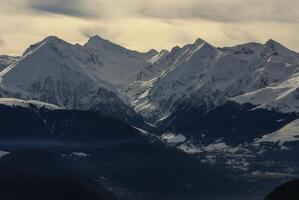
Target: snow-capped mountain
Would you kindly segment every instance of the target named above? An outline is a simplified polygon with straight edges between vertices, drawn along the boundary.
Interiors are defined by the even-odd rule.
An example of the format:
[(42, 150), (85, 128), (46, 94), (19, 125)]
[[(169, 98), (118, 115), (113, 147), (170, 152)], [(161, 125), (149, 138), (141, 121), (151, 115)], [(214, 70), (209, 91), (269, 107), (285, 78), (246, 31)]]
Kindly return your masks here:
[[(11, 65), (0, 73), (2, 89), (11, 93), (15, 96), (24, 99), (33, 99), (51, 103), (69, 108), (85, 108), (86, 104), (81, 102), (92, 94), (95, 94), (100, 87), (109, 88), (108, 84), (103, 82), (102, 84), (93, 76), (89, 75), (89, 67), (93, 67), (94, 62), (88, 62), (89, 55), (84, 49), (79, 46), (74, 46), (55, 37), (49, 37), (26, 50), (23, 57), (14, 64)], [(81, 63), (87, 63), (87, 67), (85, 69)]]
[[(102, 72), (101, 69), (105, 67), (105, 60), (102, 61), (100, 55), (95, 54), (85, 47), (78, 45), (73, 45), (62, 40), (56, 37), (48, 37), (42, 41), (28, 48), (20, 59), (3, 70), (0, 74), (1, 95), (4, 97), (10, 97), (28, 100), (37, 100), (49, 103), (69, 109), (81, 109), (85, 110), (92, 109), (96, 109), (104, 115), (113, 116), (119, 116), (126, 120), (137, 117), (133, 109), (127, 105), (126, 97), (111, 83), (101, 79)], [(105, 45), (99, 45), (99, 48), (107, 49)], [(108, 48), (107, 52), (114, 51)], [(101, 39), (97, 38), (97, 41)], [(111, 45), (111, 48), (115, 47)]]
[[(150, 80), (146, 80), (141, 83), (134, 83), (140, 85), (138, 92), (132, 104), (137, 112), (141, 113), (145, 117), (152, 121), (165, 118), (172, 113), (176, 106), (184, 102), (191, 102), (200, 106), (205, 105), (208, 109), (220, 105), (228, 100), (232, 100), (241, 103), (249, 103), (277, 109), (284, 112), (298, 112), (296, 89), (297, 87), (299, 55), (274, 41), (270, 40), (264, 44), (250, 43), (228, 48), (216, 48), (206, 42), (198, 39), (193, 45), (188, 45), (182, 48), (174, 48), (170, 53), (163, 52), (153, 60), (154, 64), (145, 69), (143, 74), (148, 74), (151, 72), (157, 76)], [(134, 88), (134, 84), (130, 87)], [(164, 64), (168, 62), (166, 66)]]
[(299, 54), (288, 49), (275, 41), (270, 40), (264, 44), (249, 43), (232, 47), (218, 48), (200, 39), (196, 40), (194, 44), (189, 44), (182, 47), (175, 47), (170, 51), (164, 50), (158, 53), (154, 50), (144, 53), (127, 49), (97, 36), (91, 37), (85, 45), (74, 45), (52, 36), (29, 47), (19, 59), (12, 59), (0, 73), (0, 93), (2, 97), (8, 97), (47, 102), (62, 107), (70, 109), (94, 109), (101, 110), (104, 114), (124, 117), (137, 116), (136, 112), (150, 123), (159, 123), (168, 117), (177, 107), (185, 103), (206, 107), (207, 111), (228, 101), (234, 101), (241, 104), (248, 103), (264, 108), (276, 109), (283, 112), (297, 112), (299, 108), (297, 89), (299, 72)]

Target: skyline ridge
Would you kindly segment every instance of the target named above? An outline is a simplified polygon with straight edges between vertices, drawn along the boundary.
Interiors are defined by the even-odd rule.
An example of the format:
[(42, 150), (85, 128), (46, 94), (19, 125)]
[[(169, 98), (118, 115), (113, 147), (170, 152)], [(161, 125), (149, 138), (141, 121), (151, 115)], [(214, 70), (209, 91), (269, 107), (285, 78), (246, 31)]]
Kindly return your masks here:
[(66, 40), (58, 36), (54, 35), (50, 35), (45, 37), (41, 40), (35, 43), (30, 44), (24, 51), (23, 49), (23, 53), (15, 55), (11, 55), (7, 53), (1, 54), (0, 55), (4, 56), (17, 57), (22, 56), (22, 54), (32, 46), (48, 40), (50, 39), (52, 40), (54, 39), (62, 41), (72, 45), (79, 45), (83, 47), (87, 44), (93, 39), (100, 39), (106, 42), (119, 47), (135, 52), (144, 53), (144, 54), (149, 53), (155, 51), (158, 53), (165, 51), (169, 52), (173, 49), (178, 47), (181, 48), (188, 45), (193, 45), (197, 43), (200, 41), (206, 42), (207, 44), (211, 45), (216, 48), (222, 49), (229, 48), (251, 44), (267, 45), (268, 43), (272, 43), (277, 44), (283, 47), (296, 53), (299, 53), (299, 50), (297, 51), (290, 48), (284, 44), (276, 40), (271, 38), (267, 39), (264, 43), (256, 42), (251, 42), (251, 41), (243, 43), (232, 45), (234, 46), (224, 46), (222, 47), (216, 46), (205, 40), (200, 37), (199, 37), (191, 43), (187, 43), (182, 45), (175, 45), (172, 47), (168, 49), (164, 49), (158, 50), (154, 48), (151, 48), (147, 51), (140, 51), (135, 49), (131, 49), (124, 46), (115, 42), (105, 38), (98, 34), (97, 34), (90, 36), (85, 42), (81, 44), (77, 42), (74, 43)]

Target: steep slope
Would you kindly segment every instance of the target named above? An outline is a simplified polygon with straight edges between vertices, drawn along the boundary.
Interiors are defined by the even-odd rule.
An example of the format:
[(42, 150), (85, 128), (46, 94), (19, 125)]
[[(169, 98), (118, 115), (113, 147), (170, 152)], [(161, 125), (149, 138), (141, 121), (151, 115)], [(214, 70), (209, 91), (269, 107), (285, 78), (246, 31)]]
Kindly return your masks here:
[(0, 72), (10, 65), (17, 61), (19, 58), (17, 57), (8, 56), (4, 55), (0, 55)]
[[(27, 49), (21, 59), (8, 67), (0, 73), (0, 78), (1, 92), (2, 96), (7, 97), (19, 98), (27, 100), (37, 100), (50, 103), (62, 107), (69, 109), (80, 109), (87, 110), (92, 108), (96, 109), (104, 115), (117, 117), (118, 116), (124, 120), (133, 121), (135, 117), (139, 119), (136, 115), (133, 109), (126, 105), (126, 98), (112, 85), (100, 79), (97, 73), (94, 73), (94, 69), (99, 68), (103, 65), (99, 57), (89, 52), (83, 47), (79, 45), (72, 45), (56, 37), (49, 37)], [(109, 108), (113, 109), (112, 112)]]
[(141, 81), (147, 81), (158, 77), (162, 74), (170, 70), (178, 65), (179, 65), (192, 56), (194, 52), (201, 48), (201, 45), (206, 42), (198, 38), (198, 40), (196, 40), (194, 44), (190, 44), (186, 45), (181, 48), (177, 46), (175, 47), (169, 52), (167, 50), (163, 50), (147, 61), (150, 63), (138, 74), (138, 80)]
[[(194, 84), (199, 84), (200, 79), (207, 70), (212, 61), (219, 55), (219, 51), (212, 46), (201, 40), (197, 40), (193, 45), (187, 45), (180, 49), (175, 47), (169, 55), (176, 55), (173, 58), (168, 56), (167, 59), (171, 59), (173, 61), (171, 65), (166, 68), (164, 67), (165, 71), (161, 75), (154, 79), (145, 82), (141, 88), (142, 92), (142, 94), (138, 96), (133, 103), (135, 110), (143, 115), (155, 118), (159, 116), (162, 117), (170, 110), (177, 100), (184, 96), (185, 94), (190, 93), (194, 90)], [(160, 61), (163, 66), (164, 61)], [(145, 86), (150, 85), (149, 89)], [(142, 91), (144, 87), (146, 91)], [(179, 51), (178, 55), (175, 54)]]
[(98, 36), (95, 36), (90, 38), (88, 42), (83, 47), (100, 59), (102, 63), (101, 67), (95, 68), (94, 72), (100, 79), (122, 88), (126, 87), (130, 83), (134, 82), (137, 78), (137, 74), (143, 69), (149, 59), (157, 54), (156, 50), (151, 50), (146, 53), (142, 53), (135, 51), (130, 50), (120, 46), (112, 43)]
[[(164, 66), (166, 56), (161, 55), (160, 65), (156, 60), (155, 67), (151, 66), (152, 72), (158, 76), (150, 80), (146, 80), (138, 83), (139, 89), (132, 104), (136, 111), (140, 113), (151, 122), (166, 118), (179, 105), (183, 102), (193, 103), (199, 106), (205, 105), (207, 109), (220, 105), (229, 99), (241, 103), (250, 103), (255, 105), (264, 104), (268, 107), (275, 108), (281, 106), (290, 108), (284, 110), (288, 112), (298, 111), (298, 107), (296, 99), (297, 73), (298, 72), (299, 54), (289, 50), (275, 41), (271, 40), (264, 44), (250, 43), (234, 47), (224, 48), (216, 48), (209, 44), (201, 40), (197, 40), (193, 45), (187, 45), (181, 49), (175, 48), (172, 52), (168, 54), (167, 63), (168, 68)], [(290, 98), (279, 100), (291, 93)], [(273, 87), (277, 87), (272, 95), (270, 90), (274, 90)], [(146, 67), (144, 74), (149, 73)], [(154, 70), (153, 68), (159, 68), (163, 70)], [(181, 52), (178, 56), (175, 52)], [(132, 86), (134, 92), (136, 86)]]
[[(81, 48), (73, 47), (72, 45), (54, 37), (50, 37), (35, 45), (37, 48), (30, 48), (26, 51), (24, 56), (15, 64), (2, 71), (0, 75), (1, 79), (1, 85), (3, 89), (16, 94), (18, 96), (25, 99), (35, 99), (66, 107), (79, 108), (83, 105), (76, 100), (80, 100), (91, 93), (95, 93), (100, 86), (95, 80), (86, 73), (83, 67), (75, 60), (78, 55), (87, 58), (88, 54)], [(73, 48), (77, 48), (75, 52)]]

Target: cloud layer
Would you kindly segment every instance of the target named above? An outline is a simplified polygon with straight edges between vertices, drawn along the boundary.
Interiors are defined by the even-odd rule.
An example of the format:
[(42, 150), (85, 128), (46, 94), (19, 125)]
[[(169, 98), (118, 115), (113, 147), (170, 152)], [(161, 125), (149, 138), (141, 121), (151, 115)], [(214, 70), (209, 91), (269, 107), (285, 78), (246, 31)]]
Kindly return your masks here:
[(162, 1), (158, 0), (132, 0), (128, 1), (118, 0), (44, 0), (25, 0), (28, 7), (34, 10), (46, 12), (86, 18), (93, 17), (107, 17), (112, 18), (136, 16), (148, 16), (157, 18), (178, 19), (198, 18), (220, 22), (238, 22), (265, 21), (298, 22), (299, 13), (297, 10), (299, 3), (297, 0), (279, 0), (275, 1), (271, 0), (252, 0), (250, 1), (244, 0), (166, 0)]
[(84, 3), (80, 0), (33, 0), (29, 1), (27, 6), (33, 10), (50, 13), (66, 15), (70, 16), (81, 17), (95, 17), (95, 15), (86, 8), (84, 8)]
[(48, 35), (56, 35), (71, 42), (85, 43), (87, 36), (98, 34), (127, 47), (145, 51), (151, 48), (162, 49), (191, 42), (200, 37), (218, 46), (227, 46), (249, 41), (263, 42), (269, 38), (275, 39), (299, 51), (299, 40), (297, 36), (299, 19), (299, 12), (295, 9), (299, 7), (299, 1), (295, 0), (209, 0), (132, 0), (126, 1), (120, 0), (6, 0), (0, 0), (0, 17), (1, 21), (0, 36), (3, 40), (0, 50), (0, 54), (19, 54), (30, 44), (42, 39)]

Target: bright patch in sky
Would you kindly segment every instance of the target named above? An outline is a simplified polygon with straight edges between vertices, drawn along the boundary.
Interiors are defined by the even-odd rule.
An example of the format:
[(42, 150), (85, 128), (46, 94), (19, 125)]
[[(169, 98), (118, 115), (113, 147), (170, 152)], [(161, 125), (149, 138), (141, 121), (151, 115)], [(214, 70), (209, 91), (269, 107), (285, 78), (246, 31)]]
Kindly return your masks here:
[(160, 50), (192, 42), (199, 37), (216, 46), (228, 46), (250, 41), (263, 42), (272, 38), (295, 50), (299, 50), (298, 24), (299, 14), (297, 10), (299, 6), (299, 1), (295, 0), (220, 0), (132, 0), (126, 1), (118, 0), (6, 0), (0, 0), (0, 17), (1, 21), (0, 32), (0, 54), (8, 54), (17, 55), (22, 53), (29, 45), (38, 41), (49, 35), (55, 35), (73, 43), (85, 43), (88, 36), (97, 34), (109, 40), (132, 49), (146, 51), (152, 48)]

